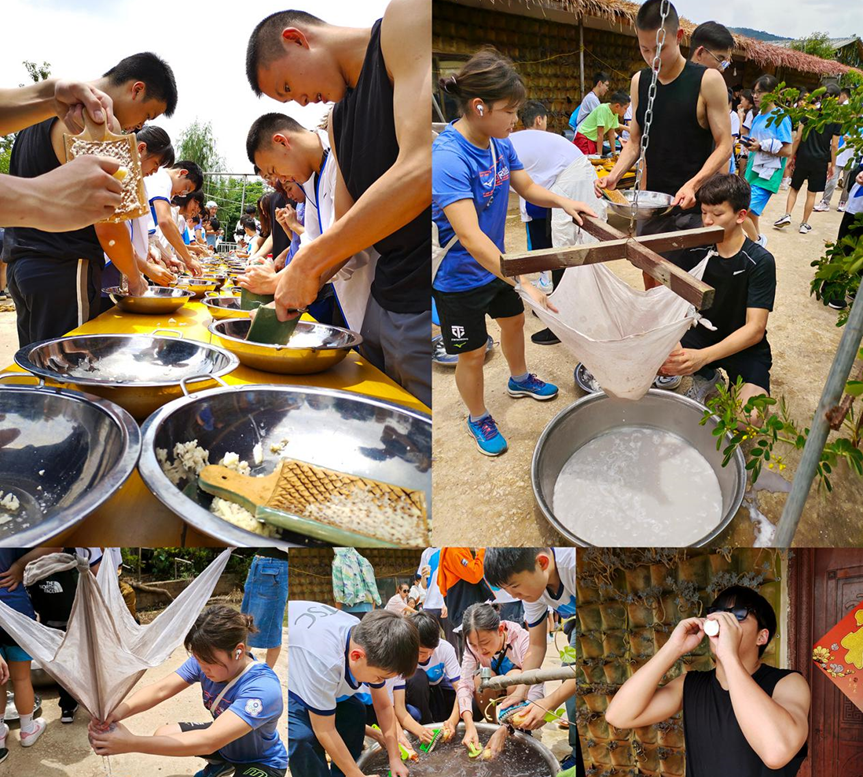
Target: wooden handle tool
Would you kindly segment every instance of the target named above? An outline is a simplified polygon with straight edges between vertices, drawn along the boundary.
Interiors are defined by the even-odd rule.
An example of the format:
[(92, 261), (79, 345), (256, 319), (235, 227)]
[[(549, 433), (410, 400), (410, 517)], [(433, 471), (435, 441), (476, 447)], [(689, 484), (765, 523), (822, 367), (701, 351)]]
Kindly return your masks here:
[(620, 191), (616, 190), (602, 189), (601, 191), (606, 199), (617, 204), (627, 206), (631, 204)]

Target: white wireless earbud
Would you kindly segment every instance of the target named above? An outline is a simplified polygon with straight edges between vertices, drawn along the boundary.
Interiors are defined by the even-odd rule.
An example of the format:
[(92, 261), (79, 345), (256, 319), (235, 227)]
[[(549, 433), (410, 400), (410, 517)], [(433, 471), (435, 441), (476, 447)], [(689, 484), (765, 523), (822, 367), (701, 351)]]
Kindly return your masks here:
[(241, 650), (237, 650), (235, 656), (235, 657), (237, 660), (242, 656), (242, 652)]
[(477, 112), (480, 117), (484, 116), (484, 108), (481, 104), (477, 106)]

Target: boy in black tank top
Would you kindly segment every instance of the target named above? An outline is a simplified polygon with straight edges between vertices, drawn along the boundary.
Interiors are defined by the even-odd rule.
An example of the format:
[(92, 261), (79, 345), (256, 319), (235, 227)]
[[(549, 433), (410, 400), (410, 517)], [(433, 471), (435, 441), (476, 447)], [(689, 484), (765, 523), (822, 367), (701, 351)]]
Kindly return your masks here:
[[(703, 617), (689, 618), (679, 622), (665, 645), (619, 689), (606, 711), (606, 722), (621, 729), (654, 725), (683, 711), (687, 777), (795, 777), (806, 755), (809, 726), (810, 688), (797, 671), (778, 669), (761, 663), (761, 658), (777, 628), (776, 616), (769, 602), (754, 590), (734, 585), (720, 593)], [(660, 688), (658, 683), (682, 656), (696, 650), (706, 635), (717, 668), (710, 671), (688, 671)]]
[[(129, 280), (130, 293), (141, 293), (147, 284), (137, 266), (126, 222), (116, 224), (106, 223), (66, 232), (46, 232), (38, 229), (18, 227), (7, 230), (9, 288), (16, 306), (19, 343), (21, 347), (37, 341), (59, 337), (100, 314), (101, 277), (105, 253)], [(176, 107), (177, 95), (173, 73), (167, 64), (151, 53), (141, 53), (126, 58), (90, 84), (112, 98), (114, 117), (124, 131), (134, 130), (163, 113), (170, 116)], [(65, 161), (64, 126), (56, 117), (27, 128), (17, 135), (10, 159), (10, 174), (25, 178), (40, 176), (58, 168)]]
[[(638, 234), (651, 234), (702, 227), (701, 218), (696, 206), (695, 193), (699, 186), (714, 174), (727, 169), (732, 150), (730, 122), (726, 86), (720, 73), (687, 61), (679, 49), (683, 34), (675, 7), (669, 3), (665, 24), (666, 36), (662, 47), (656, 97), (654, 101), (645, 169), (642, 181), (644, 189), (666, 193), (674, 197), (675, 206), (669, 214), (639, 222)], [(640, 154), (641, 137), (646, 123), (645, 116), (656, 48), (657, 31), (661, 26), (661, 0), (648, 0), (641, 7), (636, 20), (636, 30), (641, 54), (648, 66), (633, 76), (631, 86), (633, 116), (630, 127), (630, 138), (611, 173), (596, 184), (598, 197), (603, 188), (614, 189), (624, 174), (632, 168)], [(645, 274), (646, 288), (658, 283)], [(664, 256), (672, 261), (679, 252), (667, 252)]]
[(431, 95), (431, 4), (424, 0), (391, 0), (382, 19), (370, 29), (339, 28), (300, 10), (278, 12), (263, 20), (252, 33), (247, 50), (247, 76), (254, 91), (282, 102), (337, 102), (330, 120), (332, 162), (338, 165), (335, 222), (325, 234), (300, 249), (280, 279), (276, 294), (277, 313), (287, 318), (287, 310), (309, 306), (322, 284), (351, 256), (374, 245), (380, 255), (362, 330), (366, 358), (429, 406), (431, 401), (431, 236), (431, 150), (428, 127), (428, 107)]

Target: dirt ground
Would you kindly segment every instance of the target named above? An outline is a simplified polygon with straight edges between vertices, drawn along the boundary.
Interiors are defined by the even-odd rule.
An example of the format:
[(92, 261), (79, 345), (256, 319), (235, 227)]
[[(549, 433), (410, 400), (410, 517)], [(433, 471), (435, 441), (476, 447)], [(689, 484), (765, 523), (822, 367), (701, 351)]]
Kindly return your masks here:
[[(72, 725), (61, 725), (57, 690), (55, 686), (36, 690), (43, 698), (43, 716), (48, 724), (47, 730), (31, 749), (20, 748), (17, 723), (6, 741), (10, 754), (0, 773), (46, 777), (112, 777), (185, 777), (193, 775), (206, 765), (201, 758), (176, 758), (136, 754), (127, 754), (103, 758), (94, 754), (88, 742), (86, 713), (79, 711)], [(210, 718), (202, 703), (200, 688), (192, 687), (154, 709), (129, 719), (126, 724), (133, 733), (150, 736), (160, 725), (171, 722), (207, 722)], [(162, 665), (147, 672), (135, 688), (154, 683), (176, 670), (189, 657), (182, 645), (173, 652), (169, 660)], [(287, 629), (282, 636), (284, 648), (275, 669), (282, 681), (285, 704), (287, 700)], [(279, 726), (282, 740), (287, 743), (287, 717), (285, 713)], [(256, 657), (263, 662), (266, 651), (253, 650)]]
[[(545, 545), (564, 542), (536, 508), (529, 469), (537, 438), (554, 416), (584, 394), (574, 383), (573, 372), (577, 360), (561, 345), (537, 346), (527, 340), (528, 369), (560, 387), (560, 395), (550, 402), (511, 399), (506, 393), (507, 365), (499, 346), (487, 358), (485, 372), (486, 404), (509, 443), (509, 451), (496, 459), (480, 455), (465, 427), (466, 411), (456, 390), (453, 368), (434, 365), (434, 519), (433, 540), (434, 545)], [(785, 191), (773, 196), (762, 218), (762, 228), (777, 264), (777, 291), (775, 308), (768, 323), (768, 336), (773, 350), (772, 394), (786, 398), (791, 416), (802, 426), (809, 426), (842, 332), (835, 326), (836, 313), (810, 297), (811, 262), (822, 255), (824, 243), (835, 239), (842, 216), (834, 210), (811, 215), (812, 231), (809, 235), (798, 234), (803, 199), (797, 203), (793, 224), (782, 233), (771, 226), (785, 211)], [(797, 546), (863, 546), (863, 507), (860, 498), (862, 484), (843, 464), (833, 480), (834, 493), (827, 495), (812, 488), (795, 540)], [(748, 509), (743, 507), (717, 542), (722, 545), (751, 546), (757, 536)], [(787, 494), (758, 492), (758, 507), (774, 525), (778, 522)], [(507, 251), (526, 250), (525, 229), (511, 207), (507, 228)], [(640, 272), (623, 260), (607, 265), (637, 288), (642, 288)], [(801, 453), (790, 451), (784, 476), (790, 481), (799, 463)], [(526, 338), (543, 327), (536, 316), (527, 315)], [(489, 332), (499, 344), (499, 328), (488, 318)], [(679, 390), (689, 387), (686, 378)]]

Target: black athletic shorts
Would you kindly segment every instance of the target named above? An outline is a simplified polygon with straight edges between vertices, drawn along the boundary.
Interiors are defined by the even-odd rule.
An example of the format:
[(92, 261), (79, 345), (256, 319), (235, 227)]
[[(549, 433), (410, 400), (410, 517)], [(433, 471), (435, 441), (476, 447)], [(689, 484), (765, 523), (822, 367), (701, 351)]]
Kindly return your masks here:
[(499, 278), (495, 278), (489, 283), (477, 288), (462, 292), (444, 292), (432, 290), (441, 323), (441, 331), (446, 352), (450, 354), (459, 354), (486, 347), (488, 335), (485, 318), (487, 314), (493, 319), (514, 317), (524, 312), (523, 302), (513, 287)]
[(802, 188), (805, 181), (809, 192), (820, 193), (825, 190), (827, 181), (827, 173), (828, 163), (798, 162), (792, 174), (791, 183), (791, 188), (798, 191)]
[[(745, 383), (751, 383), (764, 389), (769, 395), (770, 389), (770, 370), (772, 366), (772, 355), (769, 343), (765, 340), (760, 344), (714, 362), (705, 366), (712, 369), (721, 368), (726, 372), (731, 383), (735, 383), (739, 375)], [(706, 339), (699, 334), (699, 327), (687, 330), (680, 341), (683, 348), (700, 349), (709, 345)]]
[[(278, 769), (265, 765), (257, 763), (231, 764), (235, 766), (234, 777), (286, 777), (287, 769)], [(213, 722), (203, 723), (179, 722), (179, 726), (182, 732), (208, 729)], [(203, 757), (206, 761), (222, 763), (233, 763), (228, 761), (218, 753), (214, 753)]]

